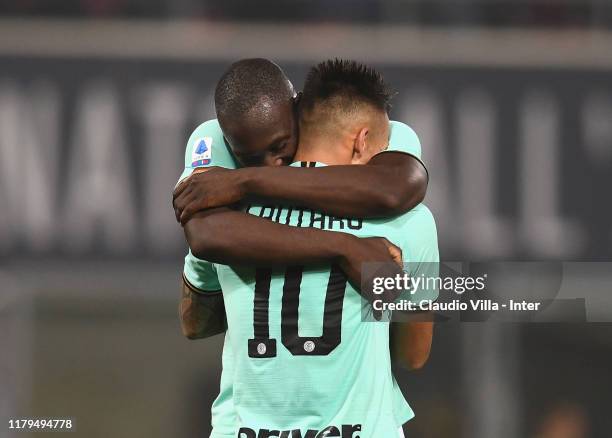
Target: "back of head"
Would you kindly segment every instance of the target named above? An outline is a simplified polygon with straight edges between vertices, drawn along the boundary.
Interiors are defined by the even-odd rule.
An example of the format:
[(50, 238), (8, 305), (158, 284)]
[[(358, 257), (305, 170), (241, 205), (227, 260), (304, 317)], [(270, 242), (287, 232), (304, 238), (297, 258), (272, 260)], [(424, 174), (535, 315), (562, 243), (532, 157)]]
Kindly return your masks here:
[(292, 99), (295, 93), (292, 84), (278, 65), (269, 60), (261, 58), (253, 58), (238, 61), (232, 64), (217, 83), (214, 100), (217, 117), (222, 127), (229, 122), (246, 117), (257, 119), (265, 119), (268, 111), (276, 104)]
[(295, 115), (295, 94), (292, 84), (278, 65), (266, 59), (255, 58), (241, 60), (231, 65), (218, 82), (215, 92), (215, 106), (219, 124), (236, 158), (242, 166), (261, 165), (276, 165), (290, 162), (294, 154), (297, 143), (297, 123)]
[(390, 102), (392, 95), (385, 83), (381, 74), (372, 68), (354, 61), (335, 59), (322, 62), (312, 68), (307, 75), (300, 105), (300, 128), (307, 131), (313, 129), (331, 134), (340, 130), (348, 124), (359, 119), (364, 120), (371, 116), (387, 115), (390, 108)]

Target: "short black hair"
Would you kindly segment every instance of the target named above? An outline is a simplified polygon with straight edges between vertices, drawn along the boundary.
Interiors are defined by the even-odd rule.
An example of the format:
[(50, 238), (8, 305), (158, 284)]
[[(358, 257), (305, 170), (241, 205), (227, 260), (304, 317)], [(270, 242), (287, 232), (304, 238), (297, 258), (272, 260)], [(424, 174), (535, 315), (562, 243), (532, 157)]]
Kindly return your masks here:
[(346, 110), (352, 110), (358, 103), (367, 103), (388, 113), (391, 107), (391, 101), (393, 94), (385, 83), (382, 75), (374, 69), (366, 65), (350, 60), (335, 59), (322, 62), (311, 68), (305, 81), (301, 103), (302, 110), (311, 110), (316, 103), (335, 100)]
[(216, 113), (218, 118), (232, 117), (239, 117), (254, 109), (264, 97), (273, 103), (293, 97), (293, 88), (290, 81), (279, 66), (270, 60), (259, 58), (239, 60), (232, 64), (222, 76), (217, 84), (214, 97)]

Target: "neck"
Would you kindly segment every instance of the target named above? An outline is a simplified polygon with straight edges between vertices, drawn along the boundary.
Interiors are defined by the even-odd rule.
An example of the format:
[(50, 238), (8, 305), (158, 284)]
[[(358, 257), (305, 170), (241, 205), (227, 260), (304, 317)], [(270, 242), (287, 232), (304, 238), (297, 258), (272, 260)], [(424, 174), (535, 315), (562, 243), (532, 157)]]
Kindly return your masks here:
[(329, 165), (341, 165), (350, 164), (350, 156), (346, 157), (344, 152), (351, 148), (340, 147), (339, 143), (343, 141), (339, 136), (332, 139), (329, 135), (324, 136), (316, 135), (311, 135), (308, 133), (300, 134), (300, 139), (298, 148), (294, 158), (294, 162), (303, 161), (314, 161)]

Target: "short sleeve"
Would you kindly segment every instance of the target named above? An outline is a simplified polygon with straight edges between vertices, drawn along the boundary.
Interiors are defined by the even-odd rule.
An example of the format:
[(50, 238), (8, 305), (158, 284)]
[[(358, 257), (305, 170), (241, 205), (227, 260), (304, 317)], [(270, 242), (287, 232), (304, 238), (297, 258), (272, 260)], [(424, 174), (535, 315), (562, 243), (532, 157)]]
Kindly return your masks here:
[(221, 287), (219, 282), (216, 269), (214, 264), (197, 258), (189, 251), (185, 259), (183, 275), (188, 284), (198, 291), (204, 293), (221, 291)]
[(391, 151), (407, 153), (421, 160), (421, 146), (420, 141), (415, 131), (406, 124), (396, 121), (390, 121), (390, 135), (388, 148), (383, 152)]
[(213, 119), (203, 123), (196, 128), (191, 135), (186, 145), (184, 161), (184, 168), (179, 181), (190, 175), (195, 168), (212, 167), (222, 167), (230, 169), (236, 169), (237, 165), (226, 144), (220, 127), (217, 120)]
[(434, 217), (428, 208), (421, 203), (408, 214), (409, 218), (406, 225), (406, 238), (401, 246), (406, 272), (414, 279), (419, 281), (412, 282), (417, 286), (411, 292), (410, 301), (417, 303), (424, 300), (437, 300), (439, 292), (439, 254), (437, 232)]

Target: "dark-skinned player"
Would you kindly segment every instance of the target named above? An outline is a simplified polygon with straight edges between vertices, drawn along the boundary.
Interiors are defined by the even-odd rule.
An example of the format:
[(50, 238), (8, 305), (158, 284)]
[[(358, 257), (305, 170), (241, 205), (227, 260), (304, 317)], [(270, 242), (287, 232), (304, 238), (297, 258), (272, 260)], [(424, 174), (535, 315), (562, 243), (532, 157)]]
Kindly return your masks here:
[[(189, 280), (190, 274), (204, 268), (200, 259), (222, 263), (272, 265), (299, 263), (337, 262), (352, 280), (358, 281), (363, 261), (383, 261), (397, 259), (397, 250), (384, 239), (357, 239), (342, 233), (331, 233), (316, 228), (294, 229), (229, 208), (219, 206), (233, 203), (248, 197), (266, 197), (282, 201), (292, 201), (328, 213), (327, 221), (349, 216), (378, 217), (392, 215), (409, 209), (421, 200), (425, 190), (427, 175), (419, 159), (420, 146), (414, 132), (405, 125), (391, 121), (390, 149), (372, 158), (367, 166), (336, 166), (332, 168), (266, 168), (253, 166), (288, 164), (292, 158), (298, 136), (295, 115), (297, 101), (292, 85), (276, 65), (264, 60), (246, 60), (233, 65), (220, 81), (214, 96), (219, 119), (203, 123), (192, 135), (187, 146), (184, 177), (204, 169), (210, 171), (193, 175), (175, 191), (175, 209), (182, 222), (187, 222), (194, 212), (207, 208), (195, 215), (196, 221), (205, 232), (198, 236), (191, 236), (191, 253), (186, 260), (183, 307), (183, 327), (190, 337), (202, 337), (223, 330), (224, 321), (218, 304), (222, 303), (220, 294), (203, 294)], [(223, 404), (222, 393), (216, 404), (217, 409)], [(248, 166), (236, 171), (223, 171), (241, 166)], [(219, 322), (216, 329), (211, 321)]]

